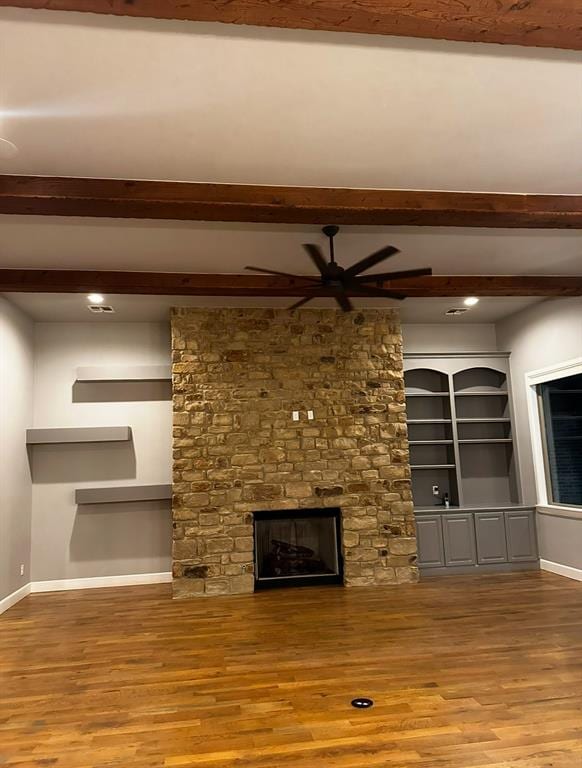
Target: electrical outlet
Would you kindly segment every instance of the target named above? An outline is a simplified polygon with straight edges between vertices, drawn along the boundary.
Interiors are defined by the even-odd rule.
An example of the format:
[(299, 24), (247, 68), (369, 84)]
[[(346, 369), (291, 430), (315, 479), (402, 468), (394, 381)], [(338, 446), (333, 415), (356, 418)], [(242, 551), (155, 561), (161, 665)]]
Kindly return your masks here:
[(433, 496), (439, 496), (440, 490), (438, 485), (433, 485), (432, 488), (432, 492)]
[(292, 420), (295, 421), (299, 421), (299, 411), (292, 411)]
[(312, 410), (308, 410), (307, 413), (308, 420), (313, 420), (314, 418), (314, 411)]
[(20, 566), (20, 576), (24, 576), (25, 571), (25, 567), (23, 563), (21, 563)]

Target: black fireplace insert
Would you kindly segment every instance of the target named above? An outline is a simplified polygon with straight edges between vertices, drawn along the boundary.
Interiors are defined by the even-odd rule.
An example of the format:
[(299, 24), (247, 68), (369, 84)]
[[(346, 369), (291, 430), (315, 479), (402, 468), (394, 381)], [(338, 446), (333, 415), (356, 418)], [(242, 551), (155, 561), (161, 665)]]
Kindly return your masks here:
[(289, 586), (303, 586), (329, 584), (343, 584), (343, 564), (341, 552), (341, 512), (339, 508), (308, 509), (264, 511), (254, 513), (255, 573), (255, 590)]

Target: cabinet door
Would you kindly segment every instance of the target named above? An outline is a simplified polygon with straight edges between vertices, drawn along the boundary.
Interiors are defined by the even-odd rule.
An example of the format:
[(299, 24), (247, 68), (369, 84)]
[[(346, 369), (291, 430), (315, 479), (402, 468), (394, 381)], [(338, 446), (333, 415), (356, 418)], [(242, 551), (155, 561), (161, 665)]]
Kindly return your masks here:
[(418, 561), (419, 567), (427, 568), (434, 567), (444, 567), (445, 563), (442, 530), (441, 515), (423, 515), (416, 518)]
[(475, 537), (473, 517), (471, 513), (460, 513), (443, 516), (443, 535), (445, 551), (445, 562), (447, 566), (469, 566), (476, 564), (476, 556)]
[(535, 524), (535, 518), (533, 510), (527, 510), (523, 511), (509, 511), (505, 512), (505, 520), (509, 561), (516, 562), (538, 560)]
[(489, 564), (502, 563), (507, 561), (507, 547), (505, 525), (505, 520), (503, 512), (475, 512), (475, 519), (476, 541), (478, 562), (481, 564)]

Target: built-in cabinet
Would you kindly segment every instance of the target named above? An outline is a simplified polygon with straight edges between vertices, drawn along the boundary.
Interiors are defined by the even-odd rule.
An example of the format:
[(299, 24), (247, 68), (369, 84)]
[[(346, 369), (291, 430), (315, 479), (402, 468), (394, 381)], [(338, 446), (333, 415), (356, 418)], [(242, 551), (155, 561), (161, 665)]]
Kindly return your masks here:
[(445, 566), (445, 561), (444, 544), (442, 532), (442, 515), (433, 515), (425, 514), (416, 518), (417, 542), (418, 561), (419, 567), (432, 568)]
[(505, 513), (501, 511), (482, 511), (474, 513), (477, 554), (477, 562), (484, 565), (491, 564), (496, 564), (508, 562), (508, 552), (505, 519)]
[(462, 568), (488, 570), (510, 569), (518, 564), (534, 567), (538, 560), (535, 526), (535, 515), (533, 509), (520, 508), (511, 510), (480, 510), (433, 514), (425, 512), (417, 513), (416, 520), (419, 567), (423, 570), (443, 569), (447, 572)]
[(519, 506), (521, 499), (518, 462), (513, 437), (508, 355), (488, 353), (481, 355), (405, 355), (405, 381), (413, 499), (415, 504), (420, 569), (439, 569), (481, 568), (491, 570), (527, 563), (536, 565), (537, 557), (534, 511)]

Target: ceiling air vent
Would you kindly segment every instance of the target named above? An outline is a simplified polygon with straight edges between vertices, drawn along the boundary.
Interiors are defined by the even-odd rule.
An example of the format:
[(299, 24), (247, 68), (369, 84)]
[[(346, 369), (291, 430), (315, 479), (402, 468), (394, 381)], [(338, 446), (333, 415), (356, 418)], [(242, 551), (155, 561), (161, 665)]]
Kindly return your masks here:
[(89, 311), (93, 313), (114, 313), (115, 311), (113, 307), (108, 305), (88, 305)]
[(448, 309), (445, 313), (446, 316), (456, 316), (461, 315), (468, 311), (468, 307), (461, 307), (459, 308), (452, 308)]

